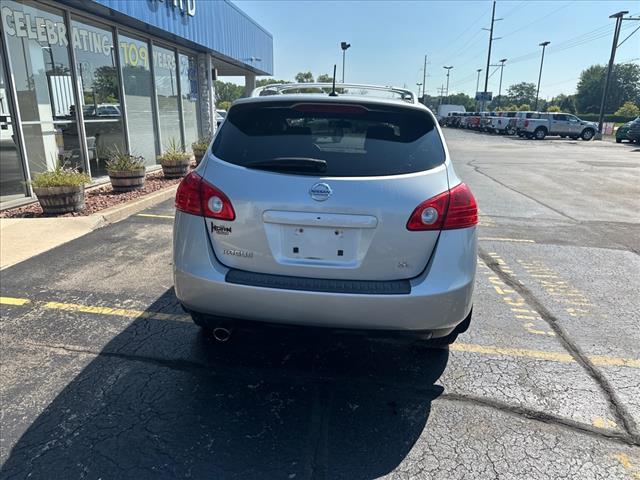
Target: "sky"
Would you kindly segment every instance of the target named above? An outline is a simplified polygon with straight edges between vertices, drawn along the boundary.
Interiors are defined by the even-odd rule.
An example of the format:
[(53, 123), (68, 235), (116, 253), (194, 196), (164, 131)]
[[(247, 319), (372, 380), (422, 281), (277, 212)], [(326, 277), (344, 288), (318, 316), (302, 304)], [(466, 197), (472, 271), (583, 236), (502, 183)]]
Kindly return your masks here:
[[(239, 7), (274, 36), (274, 78), (292, 80), (297, 72), (310, 71), (316, 76), (322, 73), (331, 74), (334, 63), (338, 66), (338, 80), (342, 75), (342, 51), (339, 43), (344, 40), (352, 45), (346, 52), (345, 82), (402, 86), (417, 90), (416, 82), (423, 82), (424, 55), (427, 55), (426, 93), (435, 96), (442, 85), (446, 85), (446, 71), (443, 66), (451, 66), (449, 92), (475, 94), (478, 68), (482, 68), (479, 91), (483, 87), (487, 56), (489, 32), (481, 29), (490, 27), (492, 2), (488, 0), (462, 1), (403, 1), (233, 0)], [(503, 72), (502, 93), (512, 84), (520, 82), (537, 82), (543, 41), (551, 41), (546, 51), (539, 96), (549, 99), (559, 93), (574, 94), (581, 71), (593, 64), (607, 64), (610, 55), (615, 21), (608, 16), (626, 9), (631, 15), (640, 16), (640, 0), (553, 0), (499, 0), (496, 5), (496, 17), (494, 37), (503, 37), (493, 41), (491, 64), (497, 64), (501, 58), (507, 58)], [(617, 49), (616, 62), (640, 63), (640, 30)], [(491, 66), (488, 90), (498, 93), (500, 70)], [(620, 41), (640, 26), (640, 21), (624, 21)]]

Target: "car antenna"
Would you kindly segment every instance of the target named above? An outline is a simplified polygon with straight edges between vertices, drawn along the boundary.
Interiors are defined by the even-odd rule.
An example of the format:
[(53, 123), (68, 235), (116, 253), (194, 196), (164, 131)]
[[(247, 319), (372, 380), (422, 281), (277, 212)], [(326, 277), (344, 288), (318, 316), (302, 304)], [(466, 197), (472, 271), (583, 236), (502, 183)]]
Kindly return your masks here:
[(335, 97), (339, 95), (336, 92), (336, 64), (334, 64), (333, 74), (332, 85), (332, 90), (329, 94), (329, 96)]

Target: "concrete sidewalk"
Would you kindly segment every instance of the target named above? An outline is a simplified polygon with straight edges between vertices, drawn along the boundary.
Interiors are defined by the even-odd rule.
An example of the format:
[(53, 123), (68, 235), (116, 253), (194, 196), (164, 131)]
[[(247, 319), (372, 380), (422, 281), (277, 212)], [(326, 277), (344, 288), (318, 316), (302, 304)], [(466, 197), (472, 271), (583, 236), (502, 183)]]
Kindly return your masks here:
[(96, 229), (121, 220), (152, 206), (174, 197), (178, 185), (176, 185), (139, 198), (131, 202), (109, 208), (88, 216), (76, 217), (24, 218), (0, 218), (0, 270), (8, 267), (87, 234)]

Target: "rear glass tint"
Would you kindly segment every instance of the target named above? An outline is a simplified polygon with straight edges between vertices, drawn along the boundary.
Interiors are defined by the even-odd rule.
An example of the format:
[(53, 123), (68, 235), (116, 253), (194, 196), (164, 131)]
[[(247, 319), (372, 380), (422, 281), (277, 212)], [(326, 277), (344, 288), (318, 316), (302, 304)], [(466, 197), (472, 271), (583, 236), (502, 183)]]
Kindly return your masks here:
[[(438, 132), (432, 119), (426, 112), (414, 109), (374, 104), (313, 103), (303, 102), (272, 102), (238, 105), (232, 107), (214, 142), (212, 149), (215, 156), (227, 162), (242, 166), (252, 163), (282, 159), (313, 159), (326, 162), (326, 170), (322, 172), (322, 176), (384, 176), (418, 172), (431, 169), (445, 162), (445, 152)], [(297, 172), (293, 170), (286, 173), (309, 174), (308, 170)]]

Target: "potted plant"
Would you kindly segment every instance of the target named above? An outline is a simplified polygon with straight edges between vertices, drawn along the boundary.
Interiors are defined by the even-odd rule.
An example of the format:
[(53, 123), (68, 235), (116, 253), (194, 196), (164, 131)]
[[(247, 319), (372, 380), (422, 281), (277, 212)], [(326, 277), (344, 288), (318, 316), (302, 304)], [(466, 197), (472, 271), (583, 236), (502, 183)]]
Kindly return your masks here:
[(191, 144), (196, 163), (196, 167), (200, 163), (205, 154), (210, 142), (210, 138), (202, 137), (196, 141)]
[(44, 214), (49, 215), (55, 215), (80, 211), (84, 208), (85, 203), (84, 190), (84, 184), (90, 182), (90, 177), (77, 169), (64, 165), (58, 164), (54, 170), (42, 172), (38, 174), (32, 179), (31, 184), (33, 190), (40, 204)]
[(191, 158), (190, 154), (183, 152), (181, 148), (178, 145), (175, 139), (171, 139), (168, 144), (168, 146), (164, 153), (157, 158), (162, 167), (164, 176), (169, 179), (174, 178), (179, 178), (184, 177), (187, 173), (191, 162)]
[(126, 192), (142, 188), (144, 186), (146, 169), (144, 163), (144, 158), (140, 156), (136, 156), (122, 152), (116, 147), (109, 153), (109, 157), (106, 163), (106, 168), (114, 191), (119, 192)]

